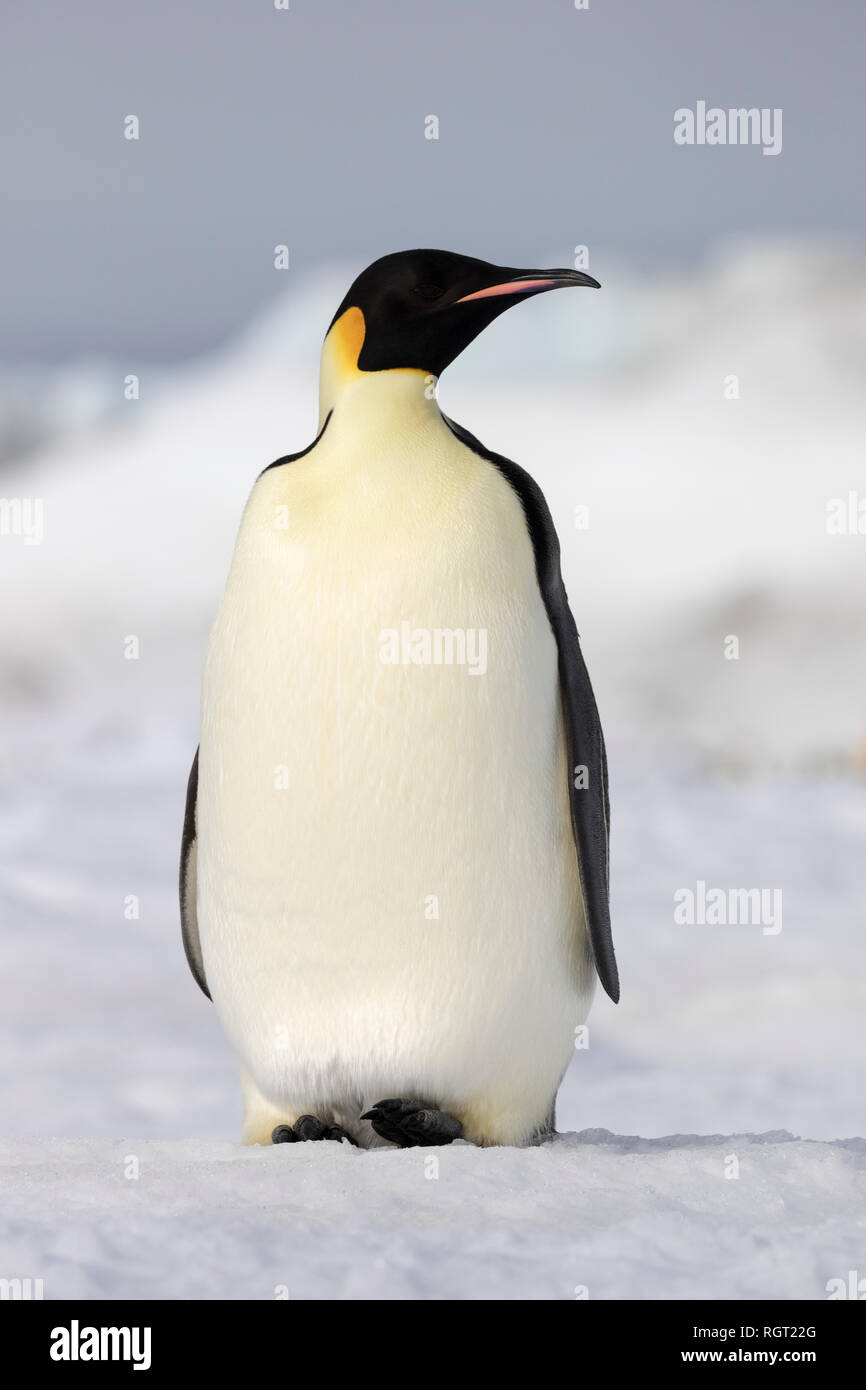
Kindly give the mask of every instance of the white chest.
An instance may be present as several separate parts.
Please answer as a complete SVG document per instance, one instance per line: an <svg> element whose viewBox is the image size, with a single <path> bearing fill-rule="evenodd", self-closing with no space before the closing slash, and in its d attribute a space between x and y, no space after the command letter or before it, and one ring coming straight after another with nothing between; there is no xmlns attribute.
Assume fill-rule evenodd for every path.
<svg viewBox="0 0 866 1390"><path fill-rule="evenodd" d="M466 1039L474 1036L489 1067L503 1048L480 1046L483 1032L506 1030L558 1055L578 1019L578 997L588 989L578 879L568 811L566 756L559 703L556 649L536 583L533 553L519 500L495 468L458 443L434 409L417 411L403 432L334 419L311 454L262 475L246 508L222 605L212 633L204 681L199 796L199 922L207 977L226 1026L249 1065L285 1088L284 1066L312 1066L315 1056L373 1056L390 1066L396 1052L408 1066L466 1066ZM270 1039L277 1028L288 1031L293 1062L273 1057Z"/></svg>

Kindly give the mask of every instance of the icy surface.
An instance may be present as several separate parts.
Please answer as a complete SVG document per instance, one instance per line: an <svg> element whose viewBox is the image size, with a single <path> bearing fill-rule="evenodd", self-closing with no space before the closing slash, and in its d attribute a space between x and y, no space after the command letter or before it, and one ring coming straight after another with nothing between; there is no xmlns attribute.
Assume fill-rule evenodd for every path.
<svg viewBox="0 0 866 1390"><path fill-rule="evenodd" d="M622 1005L596 998L586 1049L577 1050L560 1095L559 1129L579 1130L535 1151L439 1149L439 1177L428 1176L430 1152L360 1151L328 1144L245 1150L237 1143L239 1108L234 1064L211 1006L194 984L183 959L173 889L186 742L168 726L134 733L121 723L68 729L68 745L33 764L33 744L21 739L18 756L31 758L30 783L19 773L1 816L15 855L1 875L5 942L0 1133L41 1137L0 1141L0 1274L45 1279L47 1296L270 1297L284 1284L293 1298L571 1298L580 1284L594 1297L823 1297L826 1281L862 1268L866 1243L863 1141L827 1142L863 1132L862 983L866 970L862 875L866 790L857 782L722 786L619 774L614 784L614 918L623 978ZM757 926L676 926L672 891L698 879L782 885L782 932L769 937ZM139 920L124 919L124 899L140 897ZM124 1176L130 1156L140 1163L138 1179Z"/></svg>
<svg viewBox="0 0 866 1390"><path fill-rule="evenodd" d="M799 1143L783 1133L728 1138L683 1136L648 1141L587 1130L533 1150L476 1150L462 1143L445 1149L365 1152L330 1143L247 1150L221 1141L16 1141L0 1143L6 1198L15 1204L4 1238L3 1268L44 1281L45 1297L97 1298L350 1299L823 1298L828 1279L845 1278L862 1257L866 1232L866 1145ZM739 1177L725 1177L738 1161Z"/></svg>

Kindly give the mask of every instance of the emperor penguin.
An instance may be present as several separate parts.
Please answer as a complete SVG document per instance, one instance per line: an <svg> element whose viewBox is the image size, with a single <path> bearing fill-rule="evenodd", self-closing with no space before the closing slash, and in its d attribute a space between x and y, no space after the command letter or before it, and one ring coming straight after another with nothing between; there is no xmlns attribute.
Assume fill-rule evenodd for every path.
<svg viewBox="0 0 866 1390"><path fill-rule="evenodd" d="M544 496L532 476L441 413L435 388L441 372L504 310L548 290L599 284L581 270L519 270L448 252L422 249L384 256L360 274L336 311L321 353L319 430L313 444L264 468L249 495L205 659L199 745L189 779L179 875L183 940L192 975L215 1007L238 1059L244 1113L242 1138L248 1145L331 1139L364 1147L438 1145L460 1138L482 1146L535 1144L553 1133L555 1097L598 979L613 1001L620 996L609 914L609 805L606 754L597 708L562 579L558 538Z"/></svg>

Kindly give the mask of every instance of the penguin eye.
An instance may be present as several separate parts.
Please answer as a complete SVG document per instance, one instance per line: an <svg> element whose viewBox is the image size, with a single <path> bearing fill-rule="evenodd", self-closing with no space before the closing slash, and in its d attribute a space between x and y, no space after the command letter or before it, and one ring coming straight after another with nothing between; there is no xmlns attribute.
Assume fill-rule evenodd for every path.
<svg viewBox="0 0 866 1390"><path fill-rule="evenodd" d="M414 293L426 302L432 302L438 299L443 295L444 291L440 286L430 283L424 283L414 287Z"/></svg>

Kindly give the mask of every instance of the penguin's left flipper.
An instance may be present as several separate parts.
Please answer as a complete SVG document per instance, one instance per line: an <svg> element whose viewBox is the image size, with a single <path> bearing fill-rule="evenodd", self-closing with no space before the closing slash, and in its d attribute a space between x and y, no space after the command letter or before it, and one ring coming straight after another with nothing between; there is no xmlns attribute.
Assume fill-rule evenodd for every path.
<svg viewBox="0 0 866 1390"><path fill-rule="evenodd" d="M189 776L182 836L179 878L180 909L184 950L192 974L201 989L207 997L211 998L206 979L199 937L196 910L197 860L197 837L196 818L199 751L197 748Z"/></svg>
<svg viewBox="0 0 866 1390"><path fill-rule="evenodd" d="M512 461L485 448L473 435L447 417L442 417L455 435L470 450L496 467L515 492L521 503L534 553L539 588L557 646L560 686L569 758L569 793L572 828L578 863L584 910L597 973L605 991L617 1003L620 989L612 937L609 902L609 827L610 819L607 760L600 719L561 573L559 541L547 502L540 487L526 471Z"/></svg>
<svg viewBox="0 0 866 1390"><path fill-rule="evenodd" d="M462 1136L462 1125L458 1120L440 1110L418 1101L388 1099L379 1101L360 1118L370 1120L374 1131L381 1137L401 1147L436 1146L449 1144Z"/></svg>

